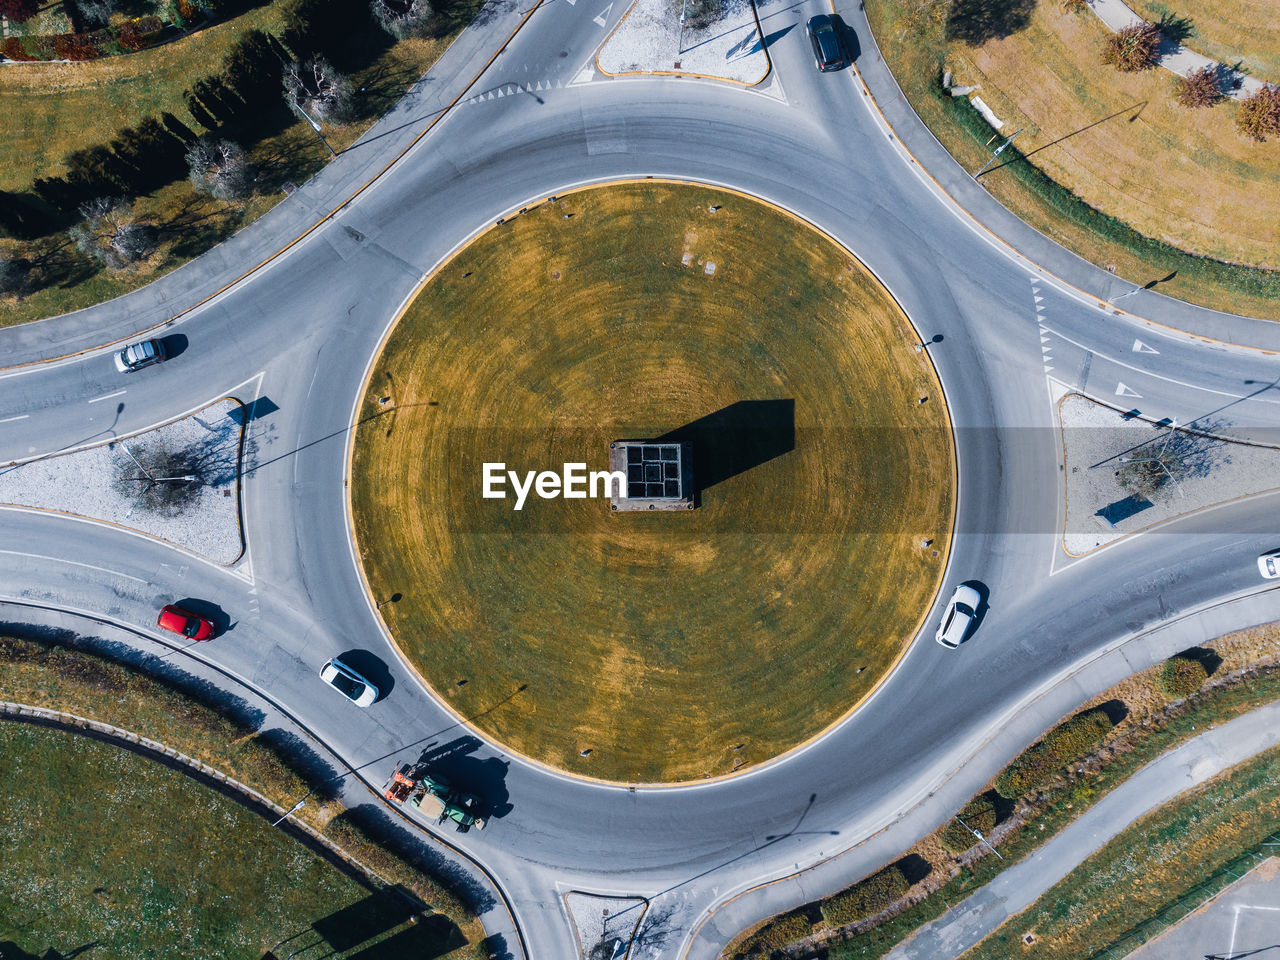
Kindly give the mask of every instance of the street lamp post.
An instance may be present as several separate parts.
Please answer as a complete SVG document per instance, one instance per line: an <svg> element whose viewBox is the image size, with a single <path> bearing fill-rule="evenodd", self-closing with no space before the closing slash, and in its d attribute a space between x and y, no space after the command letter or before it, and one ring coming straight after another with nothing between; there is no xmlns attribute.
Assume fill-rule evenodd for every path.
<svg viewBox="0 0 1280 960"><path fill-rule="evenodd" d="M687 0L682 0L682 9L679 22L678 56L682 56L683 52L683 32L686 21Z"/></svg>
<svg viewBox="0 0 1280 960"><path fill-rule="evenodd" d="M306 802L305 799L298 801L295 805L276 821L272 825L273 827L277 826L295 812L304 806Z"/></svg>
<svg viewBox="0 0 1280 960"><path fill-rule="evenodd" d="M990 843L981 832L971 827L960 818L958 814L954 818L976 838L1001 860L1003 860L1002 856Z"/></svg>
<svg viewBox="0 0 1280 960"><path fill-rule="evenodd" d="M322 133L322 128L319 122L312 118L312 116L305 111L296 99L291 97L290 102L292 106L309 124L317 134L319 139L330 153L332 157L336 158L337 154Z"/></svg>

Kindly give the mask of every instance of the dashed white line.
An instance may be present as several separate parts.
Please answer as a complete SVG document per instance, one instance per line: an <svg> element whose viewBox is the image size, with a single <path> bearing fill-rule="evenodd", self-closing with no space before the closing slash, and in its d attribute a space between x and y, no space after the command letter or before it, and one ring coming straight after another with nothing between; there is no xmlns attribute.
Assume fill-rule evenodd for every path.
<svg viewBox="0 0 1280 960"><path fill-rule="evenodd" d="M0 419L0 423L5 423L12 422L29 418L29 414L23 414Z"/></svg>
<svg viewBox="0 0 1280 960"><path fill-rule="evenodd" d="M126 389L122 389L113 393L112 393L88 400L87 403L94 403L119 396L124 394L128 391Z"/></svg>

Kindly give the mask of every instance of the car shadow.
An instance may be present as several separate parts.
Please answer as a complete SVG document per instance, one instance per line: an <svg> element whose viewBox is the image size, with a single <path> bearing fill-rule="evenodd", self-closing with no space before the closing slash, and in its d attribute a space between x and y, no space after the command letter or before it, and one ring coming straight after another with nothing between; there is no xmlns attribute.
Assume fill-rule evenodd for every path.
<svg viewBox="0 0 1280 960"><path fill-rule="evenodd" d="M395 686L394 678L382 659L370 651L363 649L353 649L341 653L338 659L371 682L379 693L376 702L380 702L387 697Z"/></svg>
<svg viewBox="0 0 1280 960"><path fill-rule="evenodd" d="M833 19L833 25L844 46L850 63L856 62L861 54L860 44L856 31L842 20L837 14Z"/></svg>
<svg viewBox="0 0 1280 960"><path fill-rule="evenodd" d="M423 764L429 772L436 772L457 789L473 795L479 800L482 818L499 820L513 810L505 780L509 770L509 762L493 756L485 757L475 756L476 752L484 745L474 736L464 735L441 745L429 744L419 756L418 763Z"/></svg>
<svg viewBox="0 0 1280 960"><path fill-rule="evenodd" d="M210 601L189 597L174 601L174 605L212 622L215 628L215 638L235 629L236 623L231 621L230 616L217 604Z"/></svg>
<svg viewBox="0 0 1280 960"><path fill-rule="evenodd" d="M980 628L989 610L989 599L990 591L988 586L980 580L969 580L961 584L975 590L979 596L979 600L974 618L961 641L961 643L968 641Z"/></svg>
<svg viewBox="0 0 1280 960"><path fill-rule="evenodd" d="M186 351L188 344L188 339L186 335L178 333L163 337L161 340L165 350L166 358L171 360L179 356Z"/></svg>

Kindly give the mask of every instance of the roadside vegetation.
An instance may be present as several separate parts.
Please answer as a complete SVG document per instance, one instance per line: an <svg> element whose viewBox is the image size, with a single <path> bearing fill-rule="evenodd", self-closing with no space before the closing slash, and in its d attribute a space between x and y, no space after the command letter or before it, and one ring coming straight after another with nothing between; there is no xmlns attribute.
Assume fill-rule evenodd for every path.
<svg viewBox="0 0 1280 960"><path fill-rule="evenodd" d="M1149 814L1111 840L1022 913L1012 918L963 956L964 960L1006 960L1013 955L1038 960L1079 960L1108 955L1105 949L1119 938L1187 898L1173 916L1179 919L1194 905L1232 879L1222 867L1231 866L1248 850L1256 854L1245 870L1274 854L1275 846L1259 846L1280 828L1280 748L1273 749L1237 766ZM1036 942L1026 946L1021 937L1033 930Z"/></svg>
<svg viewBox="0 0 1280 960"><path fill-rule="evenodd" d="M903 895L856 920L833 922L825 905L857 894L870 880L862 880L847 891L781 915L739 938L724 954L737 960L812 957L821 949L826 960L881 957L914 931L992 880L1001 870L1027 856L1146 763L1206 729L1280 698L1280 623L1224 636L1130 677L1097 695L1012 761L978 794L954 817L909 850L896 864L912 883ZM1221 848L1229 859L1261 836L1234 846L1229 841ZM999 861L971 831L978 830L1004 857ZM1280 824L1264 827L1263 835Z"/></svg>
<svg viewBox="0 0 1280 960"><path fill-rule="evenodd" d="M292 815L328 836L352 858L374 870L385 882L401 885L434 911L447 915L471 944L485 936L471 910L451 887L432 874L431 866L417 851L405 848L379 818L345 810L335 798L334 778L345 771L335 770L298 738L275 731L259 731L263 715L245 703L148 657L148 671L110 659L71 635L59 632L44 639L0 638L0 700L51 709L110 724L167 745L249 786L286 809L305 796L307 804ZM10 725L0 721L0 734Z"/></svg>
<svg viewBox="0 0 1280 960"><path fill-rule="evenodd" d="M866 10L886 60L914 109L964 168L975 173L1009 133L1023 131L980 181L994 196L1027 222L1087 259L1141 285L1152 283L1158 291L1218 309L1280 320L1280 168L1277 138L1260 142L1235 128L1243 106L1232 101L1206 110L1179 105L1177 78L1157 68L1126 73L1099 68L1110 33L1094 14L1059 3L978 5L955 0L872 0ZM953 98L941 83L949 71L952 85L979 86L977 93L1006 124L999 135L965 97Z"/></svg>
<svg viewBox="0 0 1280 960"><path fill-rule="evenodd" d="M1125 0L1132 10L1151 22L1172 21L1180 23L1188 34L1184 42L1197 52L1222 63L1237 65L1244 73L1272 83L1280 83L1280 4L1273 0L1134 0Z"/></svg>
<svg viewBox="0 0 1280 960"><path fill-rule="evenodd" d="M354 441L351 505L363 568L398 647L452 708L513 749L578 774L632 782L701 778L762 762L826 728L873 688L915 634L945 563L952 513L953 443L938 383L906 317L869 272L827 237L757 202L706 188L652 183L618 185L577 192L534 207L476 239L427 284L399 322L372 370ZM700 505L692 510L613 514L606 499L502 501L481 498L482 463L501 462L520 473L578 462L603 471L612 440L659 437L690 441Z"/></svg>
<svg viewBox="0 0 1280 960"><path fill-rule="evenodd" d="M453 922L442 914L426 915L412 899L323 857L230 798L150 759L82 735L14 722L0 723L0 796L5 797L6 815L0 819L0 844L5 852L5 883L0 895L0 941L21 956L72 956L84 950L116 957L199 956L203 958L261 957L288 940L291 951L310 946L345 955L384 956L479 957Z"/></svg>
<svg viewBox="0 0 1280 960"><path fill-rule="evenodd" d="M5 136L0 139L0 326L90 306L134 289L192 259L263 214L325 165L331 155L298 109L310 109L335 151L351 145L425 72L480 7L483 0L448 0L425 17L422 5L363 0L273 0L161 46L80 63L7 65L0 73L0 111L5 117ZM285 74L320 63L326 68L320 87L313 71L310 86L285 86ZM410 6L417 14L405 23L378 17L383 7L403 12Z"/></svg>

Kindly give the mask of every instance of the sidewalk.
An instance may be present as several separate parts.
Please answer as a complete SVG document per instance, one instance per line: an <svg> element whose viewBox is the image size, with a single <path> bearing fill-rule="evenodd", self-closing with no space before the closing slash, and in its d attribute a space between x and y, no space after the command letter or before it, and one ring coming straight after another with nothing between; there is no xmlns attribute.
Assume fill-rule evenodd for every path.
<svg viewBox="0 0 1280 960"><path fill-rule="evenodd" d="M1039 851L1003 871L997 878L891 951L887 960L937 960L959 957L1011 917L1021 913L1107 842L1143 816L1164 805L1182 793L1280 743L1280 702L1275 702L1215 728L1167 752L1144 767L1046 843Z"/></svg>
<svg viewBox="0 0 1280 960"><path fill-rule="evenodd" d="M1101 322L1119 311L1105 302L1108 298L1135 290L1135 285L1100 268L1069 251L1017 217L995 199L959 165L914 112L884 60L861 4L845 0L836 6L836 12L856 31L862 50L855 64L872 112L883 119L888 137L898 140L910 157L946 195L983 228L1025 258L1028 272L1046 272L1099 301L1098 317ZM1126 313L1199 336L1266 350L1280 350L1280 324L1216 311L1171 298L1149 290L1139 290L1125 301Z"/></svg>
<svg viewBox="0 0 1280 960"><path fill-rule="evenodd" d="M237 279L248 265L268 260L349 198L411 145L478 76L540 0L489 0L474 22L462 32L431 69L364 136L293 193L250 226L175 271L117 299L57 317L26 323L0 330L0 366L16 366L72 354L130 337L160 324Z"/></svg>

